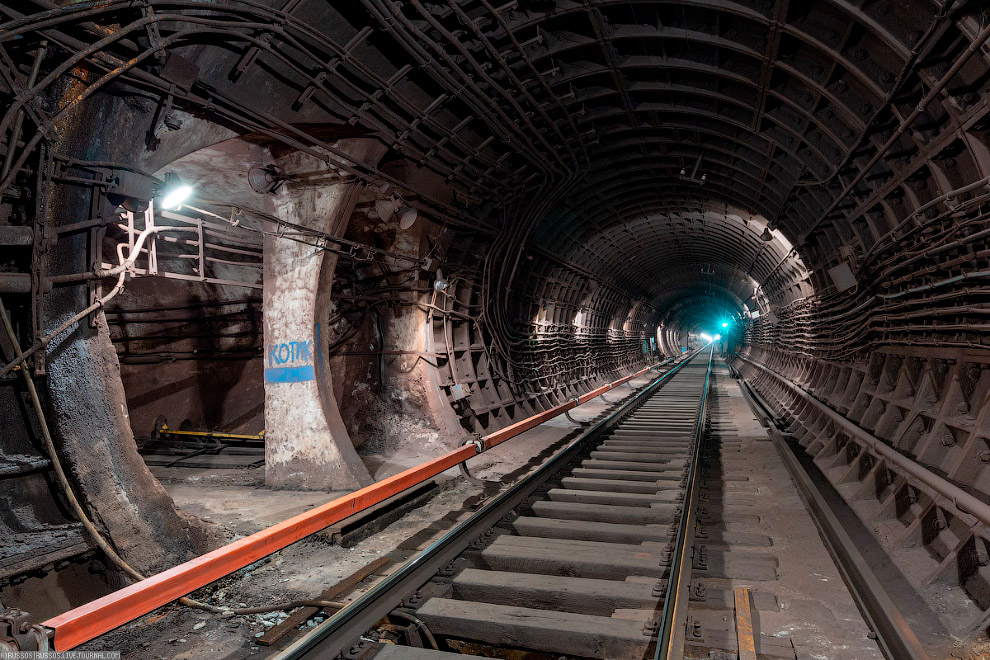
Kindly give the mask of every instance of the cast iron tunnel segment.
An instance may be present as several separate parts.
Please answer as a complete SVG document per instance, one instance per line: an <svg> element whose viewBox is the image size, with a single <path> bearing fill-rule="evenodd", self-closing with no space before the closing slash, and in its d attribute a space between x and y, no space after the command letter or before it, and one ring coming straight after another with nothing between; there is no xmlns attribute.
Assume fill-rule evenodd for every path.
<svg viewBox="0 0 990 660"><path fill-rule="evenodd" d="M707 347L690 356L585 433L530 476L513 485L346 608L287 649L279 658L371 657L398 652L373 643L382 617L429 632L423 641L463 653L494 648L509 648L582 658L683 658L685 644L703 643L688 613L688 602L704 591L703 583L692 579L692 571L714 578L736 578L758 581L776 579L775 565L764 561L734 562L695 543L699 523L716 526L699 504L702 456L712 371L713 347ZM409 649L410 653L439 658L446 654Z"/></svg>

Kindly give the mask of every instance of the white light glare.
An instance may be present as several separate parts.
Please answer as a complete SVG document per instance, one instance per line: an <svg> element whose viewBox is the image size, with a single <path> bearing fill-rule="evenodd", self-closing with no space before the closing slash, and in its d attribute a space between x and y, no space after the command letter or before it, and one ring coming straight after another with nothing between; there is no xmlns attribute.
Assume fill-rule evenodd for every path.
<svg viewBox="0 0 990 660"><path fill-rule="evenodd" d="M188 185L180 185L166 192L161 201L161 208L171 210L178 210L182 205L191 195L193 191L192 187Z"/></svg>
<svg viewBox="0 0 990 660"><path fill-rule="evenodd" d="M715 342L716 341L722 338L720 334L716 334L714 337Z"/></svg>
<svg viewBox="0 0 990 660"><path fill-rule="evenodd" d="M706 333L700 333L700 338L704 341L709 342L713 340L712 336L711 336Z"/></svg>

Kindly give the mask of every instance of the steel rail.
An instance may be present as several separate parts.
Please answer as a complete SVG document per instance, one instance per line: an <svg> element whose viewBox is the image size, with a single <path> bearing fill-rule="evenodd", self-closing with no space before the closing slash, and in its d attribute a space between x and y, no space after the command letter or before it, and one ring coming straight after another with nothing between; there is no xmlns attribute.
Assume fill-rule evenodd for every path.
<svg viewBox="0 0 990 660"><path fill-rule="evenodd" d="M333 658L358 642L359 638L405 599L412 595L440 569L458 556L485 530L491 527L580 452L587 442L616 424L695 358L704 348L694 352L595 425L587 430L535 471L514 484L387 577L307 634L275 656L270 660L295 660L306 657Z"/></svg>
<svg viewBox="0 0 990 660"><path fill-rule="evenodd" d="M690 465L668 580L668 584L661 617L654 660L683 660L685 639L684 628L690 597L690 575L692 564L685 559L694 540L697 515L696 500L698 489L701 446L704 433L715 343L711 341L706 375L696 425Z"/></svg>
<svg viewBox="0 0 990 660"><path fill-rule="evenodd" d="M669 361L669 360L643 369L490 434L445 454L217 549L45 621L41 624L50 630L55 650L65 652L253 563L329 526L372 507L542 423L574 408ZM693 354L655 382L659 382L688 362Z"/></svg>
<svg viewBox="0 0 990 660"><path fill-rule="evenodd" d="M839 413L797 384L784 376L769 368L744 356L736 354L738 358L777 380L784 387L822 412L837 426L847 433L859 445L876 456L886 461L910 479L941 496L950 503L960 512L976 519L986 525L990 525L990 506L986 503L933 472L923 465L902 454L880 439Z"/></svg>

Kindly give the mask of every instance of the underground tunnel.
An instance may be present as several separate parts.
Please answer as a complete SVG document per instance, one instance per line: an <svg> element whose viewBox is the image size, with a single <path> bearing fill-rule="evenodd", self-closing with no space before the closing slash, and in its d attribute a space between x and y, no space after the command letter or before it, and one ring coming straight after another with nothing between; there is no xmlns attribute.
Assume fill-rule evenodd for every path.
<svg viewBox="0 0 990 660"><path fill-rule="evenodd" d="M12 0L0 11L0 659L73 651L79 658L437 660L467 655L511 659L988 660L990 643L990 14L977 0L158 0Z"/></svg>

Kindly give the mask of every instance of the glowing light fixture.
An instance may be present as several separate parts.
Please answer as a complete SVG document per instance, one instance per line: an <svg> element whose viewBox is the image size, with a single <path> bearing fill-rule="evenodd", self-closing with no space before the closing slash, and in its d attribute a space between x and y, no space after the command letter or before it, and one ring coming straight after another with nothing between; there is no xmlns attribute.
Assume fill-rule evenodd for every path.
<svg viewBox="0 0 990 660"><path fill-rule="evenodd" d="M416 221L418 217L418 212L416 209L409 207L399 208L398 212L400 217L399 224L400 229L410 229Z"/></svg>
<svg viewBox="0 0 990 660"><path fill-rule="evenodd" d="M722 338L720 334L716 334L713 339L716 341Z"/></svg>
<svg viewBox="0 0 990 660"><path fill-rule="evenodd" d="M187 201L192 194L193 190L192 186L182 183L177 177L173 177L171 185L167 187L161 198L160 204L161 208L169 210L179 210L185 201Z"/></svg>
<svg viewBox="0 0 990 660"><path fill-rule="evenodd" d="M722 328L727 328L729 325L729 323L727 322L723 322L721 325Z"/></svg>
<svg viewBox="0 0 990 660"><path fill-rule="evenodd" d="M713 340L712 336L711 336L706 333L700 333L700 338L704 341L709 342Z"/></svg>

